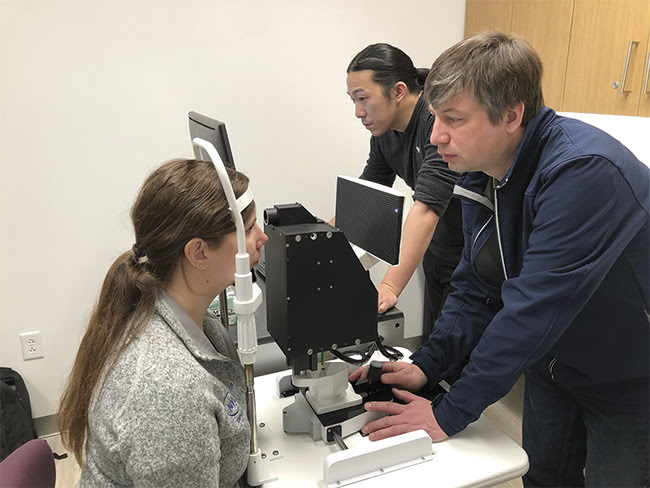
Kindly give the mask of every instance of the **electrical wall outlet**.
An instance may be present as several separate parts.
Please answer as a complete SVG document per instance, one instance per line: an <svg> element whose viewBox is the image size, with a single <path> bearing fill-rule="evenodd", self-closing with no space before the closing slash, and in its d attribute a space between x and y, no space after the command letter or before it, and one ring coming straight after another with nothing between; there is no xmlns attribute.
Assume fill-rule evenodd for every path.
<svg viewBox="0 0 650 488"><path fill-rule="evenodd" d="M28 360L40 358L44 358L40 331L34 331L19 334L22 349L23 359Z"/></svg>

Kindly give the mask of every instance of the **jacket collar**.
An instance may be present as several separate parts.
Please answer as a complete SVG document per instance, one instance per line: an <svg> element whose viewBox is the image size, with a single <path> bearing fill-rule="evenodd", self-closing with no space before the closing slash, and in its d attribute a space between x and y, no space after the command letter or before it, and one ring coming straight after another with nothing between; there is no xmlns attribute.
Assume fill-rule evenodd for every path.
<svg viewBox="0 0 650 488"><path fill-rule="evenodd" d="M513 163L499 186L505 185L513 174L523 172L528 173L530 169L535 170L529 166L537 163L539 157L532 157L530 156L538 151L541 135L545 130L547 126L556 116L555 111L548 107L544 106L538 113L529 120L520 143Z"/></svg>
<svg viewBox="0 0 650 488"><path fill-rule="evenodd" d="M163 291L155 307L157 313L167 324L181 340L192 354L196 357L205 360L223 360L227 358L224 355L218 352L206 334L193 320L174 298L165 291Z"/></svg>

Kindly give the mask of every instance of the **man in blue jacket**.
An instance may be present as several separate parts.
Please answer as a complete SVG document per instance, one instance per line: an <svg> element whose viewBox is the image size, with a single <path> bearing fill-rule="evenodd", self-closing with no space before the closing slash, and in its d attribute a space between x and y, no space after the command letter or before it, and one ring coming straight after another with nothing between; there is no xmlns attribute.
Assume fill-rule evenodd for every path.
<svg viewBox="0 0 650 488"><path fill-rule="evenodd" d="M463 173L453 192L462 202L465 248L452 280L453 289L428 341L412 357L413 363L384 363L382 382L400 387L393 392L403 403L373 402L365 408L391 414L363 427L373 441L423 427L435 442L455 434L477 419L485 408L507 394L520 375L525 372L523 443L531 464L523 484L530 486L648 486L650 273L650 170L625 147L606 133L577 120L561 117L544 105L541 87L542 63L526 40L497 33L483 33L452 46L435 61L426 82L423 95L435 117L431 140L451 169ZM463 369L450 391L430 401L411 393ZM351 379L366 375L364 368L353 374Z"/></svg>

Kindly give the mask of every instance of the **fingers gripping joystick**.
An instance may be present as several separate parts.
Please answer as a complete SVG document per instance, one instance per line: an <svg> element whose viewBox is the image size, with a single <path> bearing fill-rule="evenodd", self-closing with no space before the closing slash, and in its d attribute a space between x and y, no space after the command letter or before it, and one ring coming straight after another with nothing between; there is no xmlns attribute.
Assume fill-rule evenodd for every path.
<svg viewBox="0 0 650 488"><path fill-rule="evenodd" d="M381 385L382 363L381 361L374 360L370 362L368 373L368 381L369 387L378 387Z"/></svg>
<svg viewBox="0 0 650 488"><path fill-rule="evenodd" d="M355 391L360 394L363 398L364 403L368 401L390 401L394 399L391 390L391 386L382 383L381 378L384 363L381 361L374 360L369 363L367 376L362 380L358 380L353 383Z"/></svg>

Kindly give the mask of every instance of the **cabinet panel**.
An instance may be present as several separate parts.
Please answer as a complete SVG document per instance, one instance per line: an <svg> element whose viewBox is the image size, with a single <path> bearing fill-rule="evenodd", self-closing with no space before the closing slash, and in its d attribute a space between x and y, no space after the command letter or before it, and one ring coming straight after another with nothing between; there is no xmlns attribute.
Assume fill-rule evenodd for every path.
<svg viewBox="0 0 650 488"><path fill-rule="evenodd" d="M543 83L543 92L546 105L559 111L562 106L563 95L573 12L573 0L515 0L513 8L511 32L519 35L528 40L540 56L544 66Z"/></svg>
<svg viewBox="0 0 650 488"><path fill-rule="evenodd" d="M465 29L464 34L466 38L487 29L496 29L506 33L510 33L511 20L513 5L513 0L466 0L465 23Z"/></svg>
<svg viewBox="0 0 650 488"><path fill-rule="evenodd" d="M638 110L643 70L645 66L644 56L647 50L648 34L650 23L650 2L646 0L575 0L570 48L569 52L562 110L572 112L592 112L596 113L636 115ZM620 94L624 80L626 93ZM623 81L624 71L627 76Z"/></svg>

